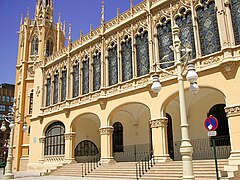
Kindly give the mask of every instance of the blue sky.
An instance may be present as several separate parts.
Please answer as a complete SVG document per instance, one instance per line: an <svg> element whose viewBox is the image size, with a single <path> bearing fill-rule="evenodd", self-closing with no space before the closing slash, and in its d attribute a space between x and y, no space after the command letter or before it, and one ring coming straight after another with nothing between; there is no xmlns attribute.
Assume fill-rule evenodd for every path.
<svg viewBox="0 0 240 180"><path fill-rule="evenodd" d="M21 14L26 16L27 8L30 7L30 16L32 19L35 9L36 0L0 0L0 18L1 16L0 37L1 40L0 45L0 83L15 83L15 71L17 56L18 35L17 32L19 30L19 26ZM62 21L66 21L67 24L71 23L72 25L73 41L77 40L80 34L80 30L83 30L83 34L88 33L90 28L90 24L92 24L94 29L100 25L101 11L101 0L54 0L55 21L57 21L58 13L61 13L61 17ZM105 20L107 21L115 17L117 12L117 8L120 8L121 13L129 9L130 5L130 0L105 0ZM144 0L133 0L133 4L136 5Z"/></svg>

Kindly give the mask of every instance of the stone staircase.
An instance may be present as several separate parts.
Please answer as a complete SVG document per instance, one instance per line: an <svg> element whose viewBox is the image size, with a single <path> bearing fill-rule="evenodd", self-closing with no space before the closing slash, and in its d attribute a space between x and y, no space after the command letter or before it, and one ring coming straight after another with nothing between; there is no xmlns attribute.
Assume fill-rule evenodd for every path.
<svg viewBox="0 0 240 180"><path fill-rule="evenodd" d="M131 162L120 162L122 163L110 164L104 164L95 169L87 175L87 177L102 178L107 178L112 179L116 178L121 179L136 179L136 170L135 163ZM182 161L171 161L163 163L159 162L154 166L139 179L147 180L182 180ZM216 180L215 165L214 160L194 160L193 163L194 170L195 180ZM65 176L82 176L82 164L78 163L74 164L69 164L62 167L51 173L50 175ZM227 159L225 160L218 160L219 174L223 169L224 165L227 165Z"/></svg>

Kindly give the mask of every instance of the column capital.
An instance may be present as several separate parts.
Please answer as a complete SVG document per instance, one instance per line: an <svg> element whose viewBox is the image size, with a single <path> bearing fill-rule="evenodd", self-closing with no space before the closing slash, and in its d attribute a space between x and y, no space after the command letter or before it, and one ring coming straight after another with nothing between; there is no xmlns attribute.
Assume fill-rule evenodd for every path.
<svg viewBox="0 0 240 180"><path fill-rule="evenodd" d="M152 119L151 118L150 123L151 128L156 128L163 127L167 126L168 119L165 117L161 117L156 119Z"/></svg>
<svg viewBox="0 0 240 180"><path fill-rule="evenodd" d="M65 138L65 140L71 140L75 137L76 133L74 132L68 132L64 134Z"/></svg>
<svg viewBox="0 0 240 180"><path fill-rule="evenodd" d="M109 135L113 133L114 128L111 126L107 126L103 127L100 127L99 130L101 135Z"/></svg>
<svg viewBox="0 0 240 180"><path fill-rule="evenodd" d="M39 137L39 143L44 143L45 142L45 138L47 137L43 136L41 137Z"/></svg>
<svg viewBox="0 0 240 180"><path fill-rule="evenodd" d="M227 115L227 117L240 116L240 104L236 105L234 105L225 107L225 111Z"/></svg>

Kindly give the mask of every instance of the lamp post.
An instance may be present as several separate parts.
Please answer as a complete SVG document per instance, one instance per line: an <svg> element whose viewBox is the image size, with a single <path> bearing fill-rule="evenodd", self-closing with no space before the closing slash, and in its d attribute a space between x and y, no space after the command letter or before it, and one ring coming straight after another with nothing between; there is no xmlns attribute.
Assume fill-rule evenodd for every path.
<svg viewBox="0 0 240 180"><path fill-rule="evenodd" d="M180 51L181 43L179 37L179 32L180 32L179 28L176 24L173 28L173 47L175 55L175 64L177 68L177 77L179 89L179 99L181 126L181 134L182 136L180 148L180 152L182 156L183 175L183 179L186 180L193 180L194 178L192 159L193 148L190 142L189 136L188 127L189 126L187 120L185 100L184 91L184 83L183 72L186 66L188 67L187 72L186 79L190 82L190 86L189 90L195 94L196 94L199 89L199 88L196 82L198 77L198 76L195 70L193 62L190 61L190 57L191 49L185 48L185 53L182 57L181 54L181 49ZM153 83L151 88L153 92L158 93L162 88L161 84L160 83L159 77L157 73L156 72L153 76ZM161 63L155 63L154 66L159 69L166 73L171 74L164 70L158 65Z"/></svg>
<svg viewBox="0 0 240 180"><path fill-rule="evenodd" d="M8 124L9 122L10 134L10 141L9 145L7 161L5 174L4 175L4 179L14 179L14 175L12 171L13 153L13 149L14 131L14 125L15 121L14 121L16 110L16 105L14 100L13 110L12 108L12 113L7 116L4 116L4 121L2 122L1 131L5 131L6 129L6 127L5 120ZM24 120L22 130L25 131L27 130L27 125L25 121ZM7 119L7 118L11 117L11 120Z"/></svg>

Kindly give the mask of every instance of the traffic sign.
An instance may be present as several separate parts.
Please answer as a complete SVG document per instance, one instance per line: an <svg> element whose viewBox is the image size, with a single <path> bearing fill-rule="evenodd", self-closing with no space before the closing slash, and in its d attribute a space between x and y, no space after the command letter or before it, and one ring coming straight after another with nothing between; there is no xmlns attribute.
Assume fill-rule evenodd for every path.
<svg viewBox="0 0 240 180"><path fill-rule="evenodd" d="M215 131L217 129L218 125L218 121L214 116L210 115L209 117L205 119L204 125L207 130L210 131Z"/></svg>

